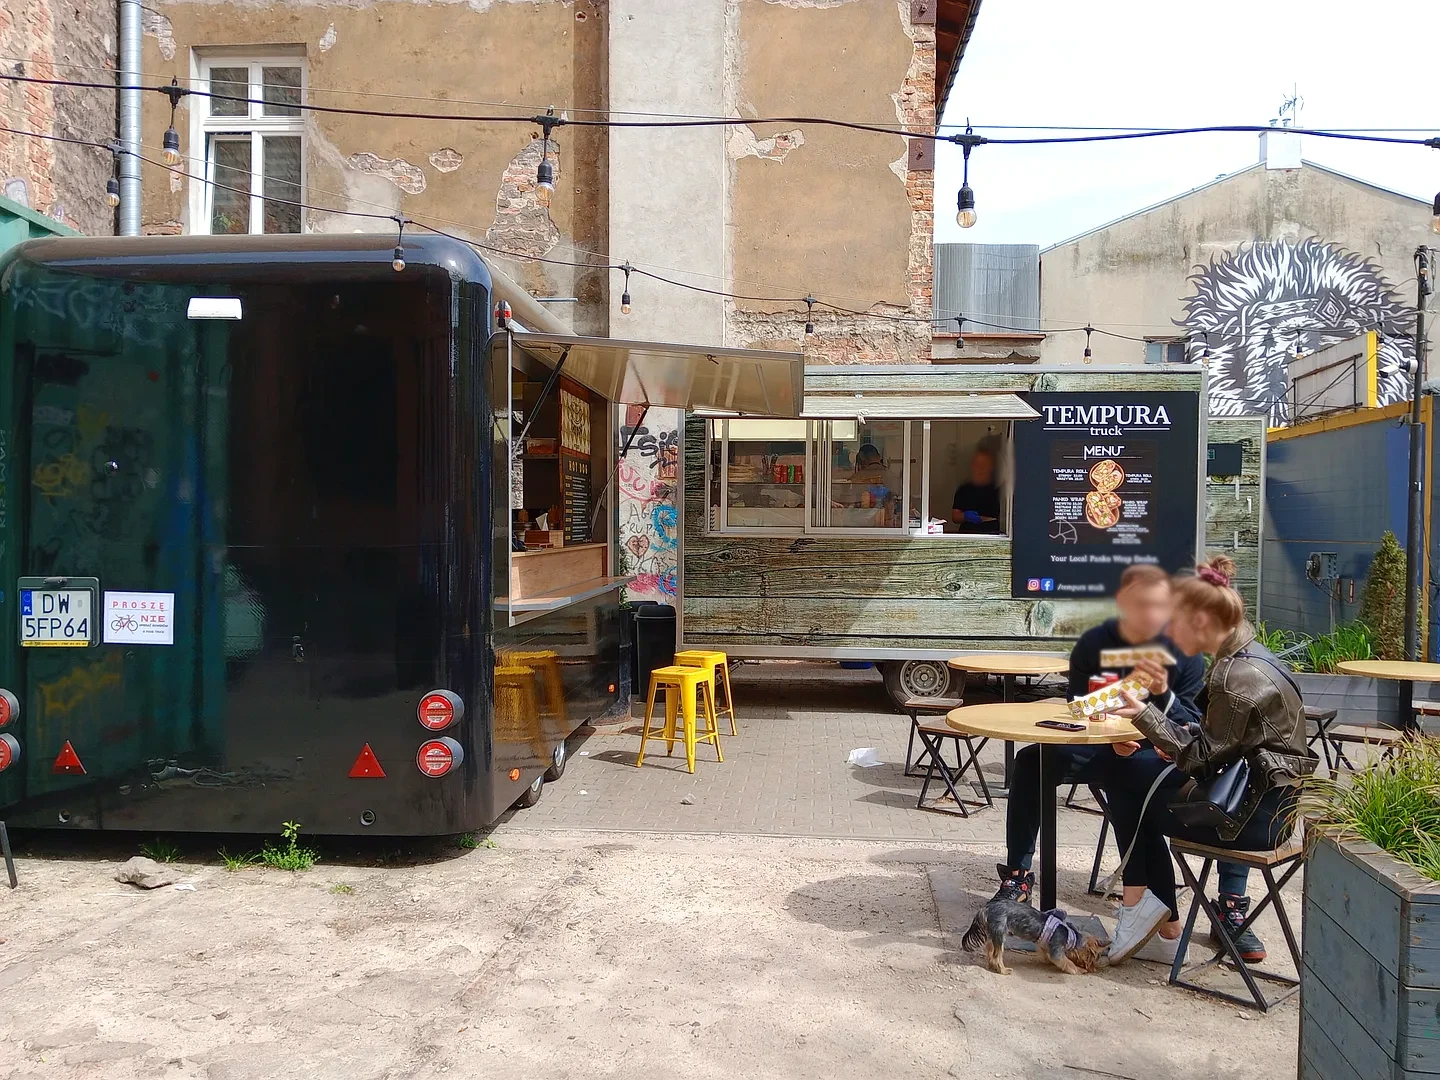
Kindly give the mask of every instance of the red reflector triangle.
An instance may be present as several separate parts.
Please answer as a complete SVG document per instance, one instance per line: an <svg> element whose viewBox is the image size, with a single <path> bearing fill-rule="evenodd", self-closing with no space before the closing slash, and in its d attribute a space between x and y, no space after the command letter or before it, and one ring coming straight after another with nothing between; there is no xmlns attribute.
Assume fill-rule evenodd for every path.
<svg viewBox="0 0 1440 1080"><path fill-rule="evenodd" d="M71 743L68 739L56 758L52 767L52 772L56 774L84 775L86 771Z"/></svg>
<svg viewBox="0 0 1440 1080"><path fill-rule="evenodd" d="M385 777L385 773L368 743L365 743L348 775L353 778Z"/></svg>

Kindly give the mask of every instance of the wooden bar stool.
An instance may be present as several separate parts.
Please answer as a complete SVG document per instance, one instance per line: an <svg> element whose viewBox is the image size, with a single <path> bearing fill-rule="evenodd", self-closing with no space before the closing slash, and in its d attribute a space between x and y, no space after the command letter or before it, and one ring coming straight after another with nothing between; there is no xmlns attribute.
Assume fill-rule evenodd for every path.
<svg viewBox="0 0 1440 1080"><path fill-rule="evenodd" d="M675 653L674 661L676 666L697 667L707 667L712 675L712 693L716 700L717 715L728 715L732 736L737 735L736 720L733 702L733 694L729 678L728 661L726 654L722 651L687 650ZM722 708L719 703L719 691L723 688L725 702Z"/></svg>
<svg viewBox="0 0 1440 1080"><path fill-rule="evenodd" d="M723 762L713 691L713 674L709 669L676 665L654 669L651 674L640 748L636 763L637 768L643 765L646 741L653 734L667 741L667 756L672 753L676 735L677 712L683 713L683 731L688 771L694 774L696 743L707 742L715 746L718 761ZM665 691L665 722L662 728L651 727L656 695L661 690ZM706 727L704 733L697 733L697 696L701 696Z"/></svg>

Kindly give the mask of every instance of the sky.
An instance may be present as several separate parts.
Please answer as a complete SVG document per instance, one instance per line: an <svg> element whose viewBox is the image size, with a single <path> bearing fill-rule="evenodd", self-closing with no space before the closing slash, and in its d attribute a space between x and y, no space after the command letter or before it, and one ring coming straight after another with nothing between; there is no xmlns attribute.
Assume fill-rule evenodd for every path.
<svg viewBox="0 0 1440 1080"><path fill-rule="evenodd" d="M1440 7L1435 0L1208 0L1204 4L1167 0L982 0L978 20L949 98L942 124L974 123L979 134L1027 136L1046 132L996 131L986 125L1043 125L1181 127L1214 124L1268 124L1296 91L1302 100L1298 124L1311 128L1427 128L1415 138L1440 134ZM1122 143L1025 147L986 145L973 149L969 170L979 221L964 231L954 221L963 154L952 144L937 148L936 242L1053 244L1252 164L1259 158L1257 134L1173 136ZM1440 150L1345 142L1306 136L1304 158L1378 185L1431 201L1440 187Z"/></svg>

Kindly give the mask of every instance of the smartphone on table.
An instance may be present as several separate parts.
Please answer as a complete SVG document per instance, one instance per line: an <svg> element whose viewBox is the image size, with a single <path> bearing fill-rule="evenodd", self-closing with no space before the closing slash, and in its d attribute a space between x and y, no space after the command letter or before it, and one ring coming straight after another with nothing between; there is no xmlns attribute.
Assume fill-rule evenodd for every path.
<svg viewBox="0 0 1440 1080"><path fill-rule="evenodd" d="M1076 732L1087 730L1085 724L1060 721L1056 720L1044 720L1036 722L1037 727L1054 729L1063 731Z"/></svg>

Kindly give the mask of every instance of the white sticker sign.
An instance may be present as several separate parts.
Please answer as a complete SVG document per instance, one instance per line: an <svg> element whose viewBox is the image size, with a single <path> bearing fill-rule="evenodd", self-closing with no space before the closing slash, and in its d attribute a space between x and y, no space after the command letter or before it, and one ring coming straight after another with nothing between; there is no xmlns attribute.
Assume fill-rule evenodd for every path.
<svg viewBox="0 0 1440 1080"><path fill-rule="evenodd" d="M174 619L174 594L149 592L116 592L106 591L104 595L102 619L104 643L147 645L173 645Z"/></svg>

